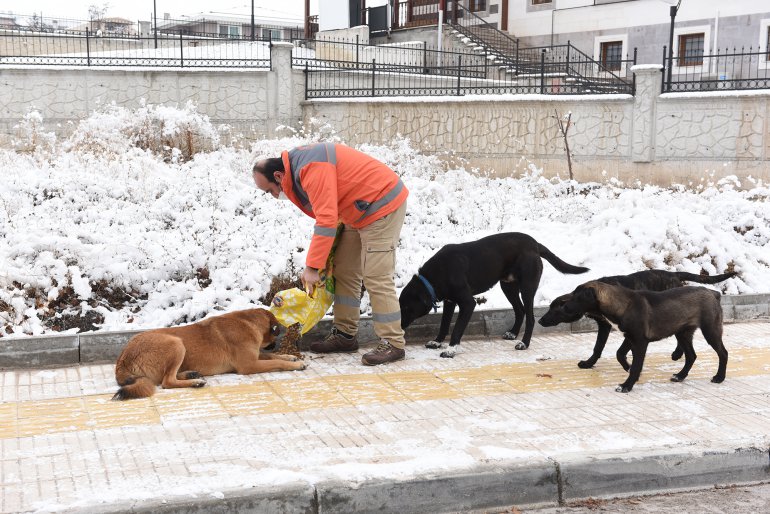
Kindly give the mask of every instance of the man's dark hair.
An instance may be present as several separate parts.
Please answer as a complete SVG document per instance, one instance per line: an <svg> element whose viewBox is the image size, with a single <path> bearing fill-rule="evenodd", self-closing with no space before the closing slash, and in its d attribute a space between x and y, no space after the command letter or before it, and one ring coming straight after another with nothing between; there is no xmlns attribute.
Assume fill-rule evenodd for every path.
<svg viewBox="0 0 770 514"><path fill-rule="evenodd" d="M261 174L271 183L277 184L278 183L275 179L274 172L279 171L285 171L282 158L279 157L275 158L266 158L262 167L258 165L263 161L258 161L253 168L253 172Z"/></svg>

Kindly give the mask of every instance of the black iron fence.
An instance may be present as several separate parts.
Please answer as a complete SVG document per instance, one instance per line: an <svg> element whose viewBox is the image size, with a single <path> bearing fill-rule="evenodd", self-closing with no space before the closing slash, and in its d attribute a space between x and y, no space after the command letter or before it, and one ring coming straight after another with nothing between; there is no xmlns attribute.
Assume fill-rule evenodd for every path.
<svg viewBox="0 0 770 514"><path fill-rule="evenodd" d="M180 35L163 35L147 37L122 37L96 36L87 31L83 35L68 34L30 33L13 31L0 35L0 64L93 66L202 67L270 68L270 42L266 40L238 40Z"/></svg>
<svg viewBox="0 0 770 514"><path fill-rule="evenodd" d="M669 60L666 47L663 49L663 77L662 92L770 89L770 50L762 51L744 48L720 51L710 54L695 52L674 56Z"/></svg>
<svg viewBox="0 0 770 514"><path fill-rule="evenodd" d="M83 19L41 16L37 14L27 15L5 15L0 20L0 30L6 30L25 33L32 32L65 35L79 35L83 36L87 33L93 36L128 37L147 37L151 35L183 35L211 38L244 39L266 39L290 41L297 38L305 37L303 26L281 25L260 21L258 17L253 25L249 14L229 15L225 18L219 17L195 16L176 19L164 17L146 20L130 20L118 17L101 16L88 19ZM309 19L311 35L317 31L317 15Z"/></svg>
<svg viewBox="0 0 770 514"><path fill-rule="evenodd" d="M401 46L374 47L347 42L327 42L315 41L313 45L297 46L292 63L305 69L306 98L382 97L391 96L458 96L472 94L581 94L634 93L635 81L630 69L636 62L636 51L633 58L615 61L619 68L615 73L568 45L520 50L518 63L494 64L488 54L447 52L440 52L425 45L407 50Z"/></svg>
<svg viewBox="0 0 770 514"><path fill-rule="evenodd" d="M636 62L636 50L632 57L610 62L597 61L569 44L534 48L506 43L506 58L501 60L495 51L481 45L466 51L439 50L423 42L380 45L363 44L356 40L303 39L292 36L294 47L292 65L306 70L307 98L340 97L492 94L509 93L574 94L635 93L635 82L631 68ZM271 41L283 38L269 31L252 41L249 34L234 37L212 34L163 33L138 36L113 25L110 34L106 25L94 32L77 24L78 20L60 20L55 26L42 18L29 17L23 29L0 26L0 64L94 66L207 67L270 68ZM770 89L770 51L746 49L676 55L669 61L664 47L662 92ZM475 19L463 12L462 18Z"/></svg>
<svg viewBox="0 0 770 514"><path fill-rule="evenodd" d="M459 75L465 78L487 78L491 73L496 71L484 54L439 50L423 42L400 43L381 45L372 45L359 42L359 38L353 39L333 39L295 40L292 64L314 71L328 70L349 71L370 71L412 74L455 76Z"/></svg>
<svg viewBox="0 0 770 514"><path fill-rule="evenodd" d="M561 81L570 85L574 89L580 89L574 93L619 93L634 94L635 88L634 75L630 68L637 63L637 52L635 48L631 58L614 60L611 65L597 61L569 43L542 47L517 47L515 57L506 67L507 71L518 77L537 77L542 83L546 77L558 77Z"/></svg>
<svg viewBox="0 0 770 514"><path fill-rule="evenodd" d="M249 16L243 16L233 17L229 19L211 18L201 16L178 19L171 19L167 18L155 20L158 34L173 35L180 34L210 38L247 39L268 39L289 41L304 37L305 28L298 26L284 26L272 24L259 23L251 24ZM150 25L149 30L155 31Z"/></svg>

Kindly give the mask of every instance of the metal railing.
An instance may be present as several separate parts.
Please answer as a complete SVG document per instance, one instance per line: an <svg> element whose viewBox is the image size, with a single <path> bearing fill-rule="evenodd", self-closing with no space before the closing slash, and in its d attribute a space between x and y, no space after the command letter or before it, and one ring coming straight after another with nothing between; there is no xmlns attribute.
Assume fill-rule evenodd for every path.
<svg viewBox="0 0 770 514"><path fill-rule="evenodd" d="M769 89L770 85L770 50L760 51L749 48L747 52L745 48L721 51L711 54L696 54L675 56L669 62L666 46L663 50L663 71L662 92Z"/></svg>
<svg viewBox="0 0 770 514"><path fill-rule="evenodd" d="M426 64L420 62L400 63L383 61L376 58L366 61L361 59L337 60L322 60L317 49L315 58L311 59L295 56L294 64L304 66L306 98L384 97L389 96L448 96L533 93L542 94L603 94L616 93L633 94L635 83L629 67L636 62L636 51L633 58L618 62L630 75L625 79L601 67L593 60L573 51L569 44L545 49L530 49L538 54L539 62L531 62L516 75L506 73L484 63L484 74L473 74L481 70L481 64L466 65L464 59L480 56L472 54L456 54L457 60L439 64L433 61ZM436 57L443 56L443 52L434 51Z"/></svg>
<svg viewBox="0 0 770 514"><path fill-rule="evenodd" d="M305 28L300 26L284 26L272 24L257 23L252 27L247 16L241 16L241 20L234 18L229 21L223 21L222 19L201 17L193 17L182 19L156 19L158 34L176 35L181 34L192 36L211 38L251 39L252 29L256 39L266 39L290 41L294 39L304 37Z"/></svg>
<svg viewBox="0 0 770 514"><path fill-rule="evenodd" d="M81 35L63 35L43 33L14 32L0 35L0 64L94 66L202 67L270 68L270 43L266 40L249 41L179 35L160 35L156 37L115 37L95 36L88 31Z"/></svg>
<svg viewBox="0 0 770 514"><path fill-rule="evenodd" d="M496 24L487 22L457 1L453 1L451 13L448 23L470 41L485 49L499 63L514 65L519 51L519 42L505 33L497 29Z"/></svg>
<svg viewBox="0 0 770 514"><path fill-rule="evenodd" d="M618 93L635 94L634 76L630 69L637 62L637 48L634 49L633 57L614 61L610 63L601 63L581 51L568 42L564 45L556 45L544 47L535 47L519 48L514 73L519 76L526 75L550 74L552 76L562 76L564 80L578 88L585 89L579 93Z"/></svg>
<svg viewBox="0 0 770 514"><path fill-rule="evenodd" d="M202 16L178 19L162 18L135 21L109 16L91 19L84 19L53 17L34 15L7 15L0 24L0 30L68 35L98 35L114 37L132 37L154 35L156 30L159 35L184 35L210 38L251 39L252 31L257 39L271 38L275 40L289 40L304 37L304 27L261 23L256 23L252 27L249 15L228 15L228 19ZM317 29L317 15L314 20L310 20L311 32Z"/></svg>
<svg viewBox="0 0 770 514"><path fill-rule="evenodd" d="M292 65L314 71L318 70L365 71L391 72L406 74L440 75L454 77L458 75L465 78L485 78L494 71L485 56L470 52L440 51L423 42L419 42L384 45L363 44L358 37L354 39L334 39L294 40L295 48L293 52Z"/></svg>
<svg viewBox="0 0 770 514"><path fill-rule="evenodd" d="M467 44L475 45L478 50L483 50L494 62L508 73L518 76L524 76L543 73L552 76L560 76L573 85L582 86L585 90L578 93L599 92L620 92L633 94L634 90L633 77L626 63L636 63L636 49L633 60L628 59L615 61L609 64L597 61L576 48L569 42L565 45L554 45L546 47L523 47L518 40L497 29L496 25L488 23L458 2L452 2L451 16L448 22Z"/></svg>

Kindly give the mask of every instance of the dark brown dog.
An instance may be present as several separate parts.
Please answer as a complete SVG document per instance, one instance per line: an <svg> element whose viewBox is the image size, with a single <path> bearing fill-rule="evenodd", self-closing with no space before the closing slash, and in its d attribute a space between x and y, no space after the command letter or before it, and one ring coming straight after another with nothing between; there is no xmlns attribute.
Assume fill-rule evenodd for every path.
<svg viewBox="0 0 770 514"><path fill-rule="evenodd" d="M712 276L700 275L684 272L673 272L662 270L645 270L631 274L602 277L596 280L604 283L618 285L634 290L661 291L685 286L687 281L705 284L715 284L737 275L736 271ZM612 328L611 324L597 312L586 312L585 316L596 321L598 326L598 332L593 352L590 358L578 362L579 367L585 369L593 367L600 357ZM549 310L538 322L544 326L554 326L563 322L576 322L583 316L564 317L563 313L559 316L562 321L554 322L555 317L565 303L572 297L572 292L556 298L550 305ZM682 350L678 347L672 354L672 360L678 360L682 355Z"/></svg>
<svg viewBox="0 0 770 514"><path fill-rule="evenodd" d="M699 287L681 287L661 292L635 291L619 286L592 280L577 287L558 311L553 311L551 320L556 324L578 315L582 316L588 312L597 313L618 326L625 338L617 352L617 359L626 371L630 370L628 379L615 390L619 392L630 392L639 378L649 342L660 340L674 335L685 356L685 362L681 371L672 376L672 381L683 381L687 376L696 358L692 342L694 331L699 328L707 342L717 353L719 362L717 374L712 378L712 382L721 383L725 378L728 354L722 342L722 311L719 292ZM634 360L630 366L625 358L630 349Z"/></svg>
<svg viewBox="0 0 770 514"><path fill-rule="evenodd" d="M120 388L114 396L113 401L153 396L157 385L167 388L202 387L207 383L202 376L234 372L240 374L252 374L272 371L301 370L307 367L294 356L265 353L260 351L272 347L275 337L280 333L280 326L272 313L264 309L247 309L218 316L185 326L151 330L134 336L128 343L117 360L115 374Z"/></svg>

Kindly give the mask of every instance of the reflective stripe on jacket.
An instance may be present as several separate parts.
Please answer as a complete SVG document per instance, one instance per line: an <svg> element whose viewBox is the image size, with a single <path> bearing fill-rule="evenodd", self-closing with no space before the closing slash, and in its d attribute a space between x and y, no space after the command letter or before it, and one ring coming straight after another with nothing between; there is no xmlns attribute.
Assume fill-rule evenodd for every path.
<svg viewBox="0 0 770 514"><path fill-rule="evenodd" d="M339 221L356 229L364 227L398 209L408 196L408 191L396 173L381 162L363 153L344 145L331 143L319 143L296 148L282 153L285 173L281 186L287 197L305 213L317 219L306 262L307 266L320 269L324 268L336 233L336 228Z"/></svg>

